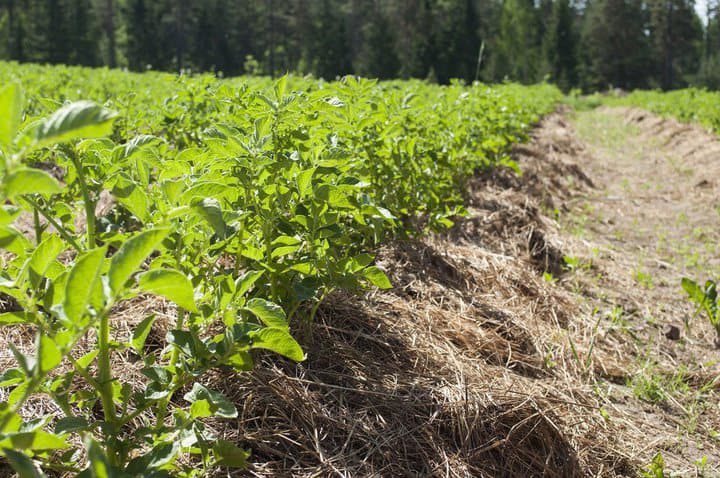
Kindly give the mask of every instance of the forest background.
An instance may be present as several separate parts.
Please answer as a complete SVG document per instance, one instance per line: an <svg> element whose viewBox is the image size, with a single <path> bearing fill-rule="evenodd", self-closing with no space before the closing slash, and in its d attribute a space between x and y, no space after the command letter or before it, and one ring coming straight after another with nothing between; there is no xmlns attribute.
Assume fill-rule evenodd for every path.
<svg viewBox="0 0 720 478"><path fill-rule="evenodd" d="M330 79L347 74L381 78L423 78L445 84L453 80L497 82L506 79L526 83L548 80L567 90L579 88L587 92L615 88L655 88L670 89L692 86L720 89L720 9L717 0L709 0L696 7L693 0L441 0L0 0L0 59L57 64L122 67L133 70L208 71L227 76L244 74L277 76L288 71Z"/></svg>

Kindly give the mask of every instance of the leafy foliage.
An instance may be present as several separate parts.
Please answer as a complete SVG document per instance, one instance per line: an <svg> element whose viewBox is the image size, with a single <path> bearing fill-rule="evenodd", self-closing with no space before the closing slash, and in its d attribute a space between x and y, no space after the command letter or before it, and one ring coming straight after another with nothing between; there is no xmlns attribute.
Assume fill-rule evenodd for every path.
<svg viewBox="0 0 720 478"><path fill-rule="evenodd" d="M38 337L31 354L12 348L18 367L4 371L0 383L9 393L0 407L0 452L22 476L42 476L40 470L56 467L85 476L201 476L204 466L244 467L248 452L231 443L216 439L203 424L205 418L236 418L236 406L204 380L210 370L242 373L252 368L254 354L260 349L300 362L306 354L291 333L298 319L310 320L323 298L334 289L391 288L387 275L374 263L372 252L381 241L448 227L462 210L466 182L477 170L506 162L511 143L522 140L529 125L554 106L560 95L553 86L435 87L419 82L379 82L350 78L331 84L294 78L215 81L209 77L179 78L159 74L135 75L118 72L0 64L0 70L30 86L26 98L13 83L0 94L0 110L15 116L0 125L0 247L4 248L0 291L14 298L19 310L0 313L0 327L28 326ZM142 318L130 337L118 337L112 322L117 307L146 293L173 303L177 319L166 329L164 350L151 349L146 342L158 324L154 314ZM49 396L63 413L26 423L18 413L36 393ZM134 354L142 364L143 384L129 383L112 364L117 354ZM22 213L33 216L34 234L24 235L14 225ZM113 207L100 214L101 198L112 197ZM95 339L93 350L81 355L80 344ZM77 464L78 448L84 448L88 463ZM47 98L67 98L65 105ZM197 460L177 460L188 453ZM93 100L71 101L75 95Z"/></svg>
<svg viewBox="0 0 720 478"><path fill-rule="evenodd" d="M716 133L720 133L720 112L716 106L720 100L720 93L696 88L689 88L670 92L652 91L635 91L625 97L613 98L608 98L606 102L610 104L617 104L638 106L666 117L673 117L683 122L689 123L694 122L700 124Z"/></svg>
<svg viewBox="0 0 720 478"><path fill-rule="evenodd" d="M692 280L687 278L682 278L682 287L688 295L691 301L697 305L697 309L696 314L703 313L712 326L714 327L718 335L718 339L720 342L720 308L718 302L718 297L717 284L711 280L706 281L704 285L701 285Z"/></svg>

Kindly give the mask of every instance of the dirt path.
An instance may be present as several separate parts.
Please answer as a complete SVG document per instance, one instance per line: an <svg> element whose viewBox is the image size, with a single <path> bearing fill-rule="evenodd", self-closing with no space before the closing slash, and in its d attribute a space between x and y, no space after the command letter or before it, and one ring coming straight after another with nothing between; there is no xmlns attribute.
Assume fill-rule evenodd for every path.
<svg viewBox="0 0 720 478"><path fill-rule="evenodd" d="M720 471L720 415L718 398L720 354L714 345L716 334L703 318L696 318L679 284L682 276L700 280L717 277L720 270L720 160L720 141L698 128L659 118L637 109L601 108L596 111L576 113L572 118L572 126L587 148L576 160L595 185L565 202L567 210L558 213L569 261L575 272L562 280L566 286L585 298L585 313L597 317L597 344L604 350L614 339L627 360L618 363L618 376L613 385L597 379L612 419L626 423L628 454L646 464L654 452L661 452L668 470L684 476L717 476Z"/></svg>

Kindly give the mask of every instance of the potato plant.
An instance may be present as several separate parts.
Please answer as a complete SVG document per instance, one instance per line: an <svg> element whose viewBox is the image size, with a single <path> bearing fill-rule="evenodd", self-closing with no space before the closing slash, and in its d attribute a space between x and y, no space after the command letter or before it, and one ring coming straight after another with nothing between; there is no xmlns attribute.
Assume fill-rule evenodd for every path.
<svg viewBox="0 0 720 478"><path fill-rule="evenodd" d="M0 63L0 72L23 83L12 82L0 90L0 261L0 293L12 298L13 308L0 312L0 327L20 327L36 336L32 351L9 345L18 365L1 373L0 384L7 398L0 405L0 453L21 476L42 476L46 471L91 476L201 476L211 467L244 467L249 453L239 444L218 439L205 425L206 418L231 419L239 414L230 400L208 386L207 372L240 373L252 370L254 350L262 349L299 362L306 356L290 330L299 320L311 321L323 299L335 289L391 288L385 273L374 264L373 250L385 240L446 228L462 212L466 182L479 169L507 162L510 144L522 140L530 124L552 108L560 93L550 86L433 86L418 82L379 82L352 78L330 84L307 79L216 80L206 76L177 78L160 74L134 75L113 71ZM131 337L120 337L114 325L115 314L126 302L143 300L156 295L173 305L174 322L162 327L154 314L139 318ZM24 404L38 394L49 398L59 412L43 417L28 417ZM114 359L130 354L138 358L143 381L128 379ZM162 351L145 343L154 329L165 335Z"/></svg>
<svg viewBox="0 0 720 478"><path fill-rule="evenodd" d="M682 287L688 295L691 301L697 305L696 315L702 313L714 328L717 334L716 345L720 347L720 308L718 302L717 282L708 279L703 286L688 278L682 278Z"/></svg>

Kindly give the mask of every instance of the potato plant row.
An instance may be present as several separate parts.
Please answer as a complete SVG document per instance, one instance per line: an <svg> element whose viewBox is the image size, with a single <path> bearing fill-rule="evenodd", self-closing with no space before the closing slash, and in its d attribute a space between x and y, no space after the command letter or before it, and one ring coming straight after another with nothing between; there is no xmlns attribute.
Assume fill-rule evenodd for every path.
<svg viewBox="0 0 720 478"><path fill-rule="evenodd" d="M212 370L242 373L252 369L254 350L261 349L301 362L306 354L291 333L300 321L311 321L322 300L335 289L361 291L368 287L392 287L384 272L374 264L373 252L381 242L447 228L462 214L467 181L479 170L509 163L509 146L524 139L530 126L560 101L560 91L548 85L436 86L417 81L380 82L349 77L333 82L296 77L219 79L207 76L179 77L171 75L0 63L0 248L0 292L7 306L0 312L0 327L19 327L36 338L32 349L9 345L17 365L0 374L0 452L20 476L37 477L46 473L85 476L203 476L210 467L244 467L249 453L239 445L215 437L204 424L207 418L232 419L239 414L233 402L206 385L205 375ZM116 334L114 317L124 304L156 296L169 303L174 313L161 350L145 343L150 333L161 328L155 313L139 318L131 336ZM128 380L116 364L120 355L141 362L142 382ZM33 417L27 404L39 395L53 402L55 414Z"/></svg>
<svg viewBox="0 0 720 478"><path fill-rule="evenodd" d="M608 103L640 107L666 117L672 117L686 123L697 123L716 133L720 133L720 111L717 106L720 102L720 93L697 88L684 89L665 92L657 90L651 91L637 90L623 97L607 99Z"/></svg>

